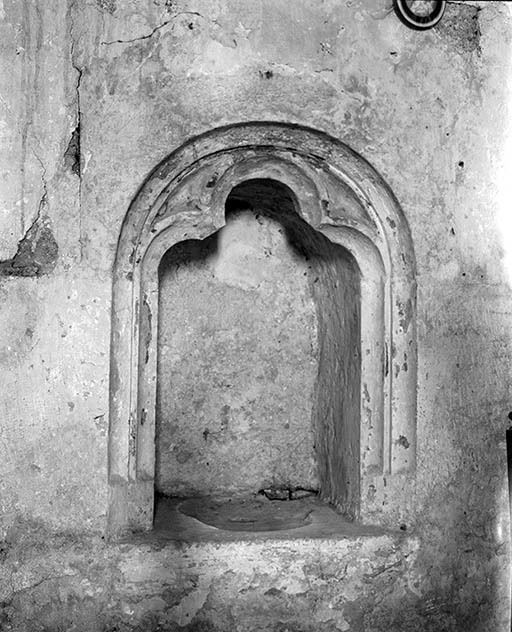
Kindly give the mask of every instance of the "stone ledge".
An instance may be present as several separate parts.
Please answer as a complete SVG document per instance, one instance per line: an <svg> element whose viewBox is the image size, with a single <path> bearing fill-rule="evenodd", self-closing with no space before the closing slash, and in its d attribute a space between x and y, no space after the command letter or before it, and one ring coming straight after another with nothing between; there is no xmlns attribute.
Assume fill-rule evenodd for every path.
<svg viewBox="0 0 512 632"><path fill-rule="evenodd" d="M169 539L169 532L157 531L110 543L94 537L76 539L71 536L42 537L42 533L20 539L4 549L0 580L0 628L6 632L68 630L82 632L123 632L131 630L241 631L280 630L363 630L357 623L366 613L375 610L383 600L399 609L418 599L407 587L419 541L409 534L380 531L373 533L355 527L352 534L312 538L304 537L264 536L248 541L246 537L224 541L212 539L192 542ZM372 630L387 630L385 624Z"/></svg>

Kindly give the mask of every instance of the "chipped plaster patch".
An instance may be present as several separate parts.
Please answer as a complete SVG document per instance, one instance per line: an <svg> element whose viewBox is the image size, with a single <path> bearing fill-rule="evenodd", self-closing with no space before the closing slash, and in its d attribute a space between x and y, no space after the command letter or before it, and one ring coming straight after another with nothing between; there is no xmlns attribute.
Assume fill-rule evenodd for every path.
<svg viewBox="0 0 512 632"><path fill-rule="evenodd" d="M204 606L211 588L212 578L207 576L200 577L197 589L185 596L180 603L175 606L169 613L168 617L182 627L190 623L196 615Z"/></svg>

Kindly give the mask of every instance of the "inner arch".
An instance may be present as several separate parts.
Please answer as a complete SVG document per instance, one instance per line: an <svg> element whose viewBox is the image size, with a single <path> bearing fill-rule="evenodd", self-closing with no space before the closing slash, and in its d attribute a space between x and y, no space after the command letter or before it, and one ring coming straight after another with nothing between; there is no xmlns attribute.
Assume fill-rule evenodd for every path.
<svg viewBox="0 0 512 632"><path fill-rule="evenodd" d="M360 271L349 253L306 224L296 212L297 204L293 192L279 181L253 178L233 187L225 202L226 226L206 239L180 242L166 252L159 266L159 326L158 351L156 491L171 496L247 497L265 489L282 495L313 491L351 516L357 515L359 494L360 354Z"/></svg>

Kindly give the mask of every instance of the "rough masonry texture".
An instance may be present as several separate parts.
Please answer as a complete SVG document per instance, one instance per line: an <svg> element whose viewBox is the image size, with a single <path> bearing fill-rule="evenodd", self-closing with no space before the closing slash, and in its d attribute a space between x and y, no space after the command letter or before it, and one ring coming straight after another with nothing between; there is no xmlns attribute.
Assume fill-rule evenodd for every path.
<svg viewBox="0 0 512 632"><path fill-rule="evenodd" d="M205 631L485 632L510 629L509 538L505 443L511 397L511 254L506 220L510 213L506 167L512 140L510 104L512 46L510 14L506 2L449 2L441 24L425 32L410 31L396 18L389 0L260 0L66 0L0 1L0 119L2 184L0 194L0 629L14 632L162 630ZM153 531L130 533L152 525L154 489L174 493L180 473L183 493L212 493L212 480L198 467L210 447L219 453L241 440L257 416L265 417L247 451L262 452L262 460L243 460L257 487L279 462L289 486L324 490L323 499L354 520L338 530L231 534L173 514L174 531L163 517ZM297 197L289 216L306 224L290 241L283 240L283 196L256 218L268 190L243 183L256 179L283 183ZM252 360L235 396L227 396L229 369L251 346ZM187 340L210 326L210 352L195 352ZM169 422L173 406L195 417L192 424ZM215 480L227 477L227 492L242 490L220 465ZM291 424L301 449L285 450ZM241 344L245 312L252 332ZM225 315L212 304L224 293ZM330 338L347 343L334 354ZM279 427L269 440L271 414ZM203 371L210 381L196 394ZM225 248L208 254L215 239ZM289 336L278 354L276 339ZM219 463L234 463L228 450Z"/></svg>

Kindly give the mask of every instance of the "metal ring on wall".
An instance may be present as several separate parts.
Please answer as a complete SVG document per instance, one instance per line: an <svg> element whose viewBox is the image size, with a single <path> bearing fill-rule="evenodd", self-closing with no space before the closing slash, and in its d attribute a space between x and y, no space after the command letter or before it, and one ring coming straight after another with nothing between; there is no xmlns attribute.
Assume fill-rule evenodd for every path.
<svg viewBox="0 0 512 632"><path fill-rule="evenodd" d="M422 30L428 29L436 25L441 19L444 13L446 5L446 0L394 0L394 7L397 14L401 21L411 28Z"/></svg>

